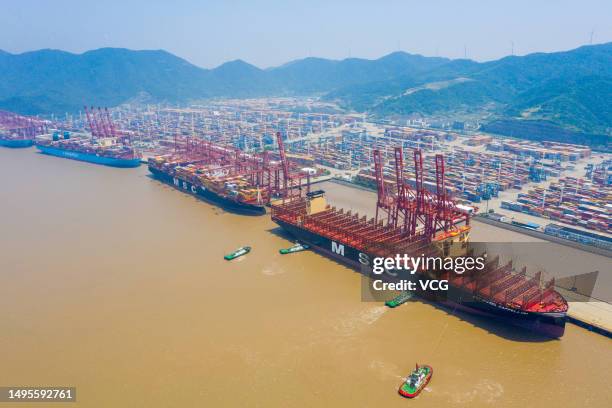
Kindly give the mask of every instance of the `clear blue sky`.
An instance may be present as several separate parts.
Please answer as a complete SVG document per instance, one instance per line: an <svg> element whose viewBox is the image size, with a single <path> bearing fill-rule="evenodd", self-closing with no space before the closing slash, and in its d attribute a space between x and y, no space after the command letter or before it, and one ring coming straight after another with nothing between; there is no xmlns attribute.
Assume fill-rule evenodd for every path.
<svg viewBox="0 0 612 408"><path fill-rule="evenodd" d="M510 54L513 41L515 54L521 55L533 52L565 50L589 43L590 33L594 30L593 43L612 42L612 0L490 0L474 1L470 0L324 1L317 0L285 1L256 0L248 1L164 0L4 0L0 14L0 49L15 53L44 48L53 48L76 52L102 47L124 47L132 49L164 49L203 67L214 67L228 60L242 59L261 67L275 66L294 59L312 56L340 59L348 57L376 58L398 49L430 56L463 57L466 46L468 58L479 60L495 59Z"/></svg>

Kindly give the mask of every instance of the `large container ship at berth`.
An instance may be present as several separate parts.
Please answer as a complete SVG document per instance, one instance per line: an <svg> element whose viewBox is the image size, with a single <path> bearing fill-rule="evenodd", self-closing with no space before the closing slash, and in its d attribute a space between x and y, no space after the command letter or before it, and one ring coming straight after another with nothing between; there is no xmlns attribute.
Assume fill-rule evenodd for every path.
<svg viewBox="0 0 612 408"><path fill-rule="evenodd" d="M311 173L297 168L287 160L281 135L278 131L276 135L279 149L280 161L271 159L268 151L254 152L246 152L233 146L218 144L202 138L188 137L175 137L173 153L151 158L148 162L149 169L155 178L167 183L182 191L192 194L232 212L245 215L264 215L271 198L290 195L298 191L303 177L309 180Z"/></svg>
<svg viewBox="0 0 612 408"><path fill-rule="evenodd" d="M51 138L45 137L40 137L36 139L36 146L42 153L59 157L122 168L131 168L138 167L141 163L141 158L132 147L118 142L116 138L98 138L94 139L84 136L74 136L65 131L61 137L56 131Z"/></svg>
<svg viewBox="0 0 612 408"><path fill-rule="evenodd" d="M395 149L396 192L388 192L388 183L384 180L380 151L373 152L378 191L376 218L369 219L328 205L323 191L315 191L300 197L273 202L271 208L272 220L300 241L329 256L370 275L373 259L377 257L394 257L398 254L416 257L427 256L459 257L472 254L469 248L470 216L474 209L456 204L448 197L444 183L444 161L441 155L436 156L437 184L435 194L422 187L422 158L420 150L415 150L415 182L410 185L404 180L402 149ZM554 280L543 284L540 273L531 278L526 276L526 268L516 273L511 263L501 264L498 257L488 257L484 270L473 273L458 274L452 271L433 272L424 270L418 271L414 277L419 280L448 279L450 288L437 300L445 306L491 318L555 338L564 335L568 303L554 288Z"/></svg>
<svg viewBox="0 0 612 408"><path fill-rule="evenodd" d="M0 146L14 148L21 148L30 147L34 144L33 139L16 138L6 135L0 134Z"/></svg>
<svg viewBox="0 0 612 408"><path fill-rule="evenodd" d="M129 135L115 129L108 110L90 108L84 107L91 134L72 134L67 131L54 131L52 136L38 137L35 142L36 146L42 153L59 157L122 168L133 168L141 165L141 157L131 144Z"/></svg>
<svg viewBox="0 0 612 408"><path fill-rule="evenodd" d="M203 163L199 161L185 161L169 155L150 158L148 162L148 168L154 177L175 187L180 190L200 197L229 211L247 215L266 215L267 190L254 187L244 175L236 174L232 175L227 167L214 164Z"/></svg>

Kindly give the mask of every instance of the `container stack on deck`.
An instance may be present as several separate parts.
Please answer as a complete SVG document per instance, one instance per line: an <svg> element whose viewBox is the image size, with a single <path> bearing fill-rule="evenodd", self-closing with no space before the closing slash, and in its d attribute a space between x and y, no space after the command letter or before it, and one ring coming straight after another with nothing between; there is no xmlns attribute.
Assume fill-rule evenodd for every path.
<svg viewBox="0 0 612 408"><path fill-rule="evenodd" d="M174 177L197 186L202 186L220 196L235 199L241 203L260 204L268 203L272 197L289 196L299 193L304 185L308 191L308 179L317 175L316 171L307 171L299 163L288 161L281 135L278 131L276 136L279 147L279 160L275 160L271 152L248 153L234 147L230 147L192 137L178 138L175 145L175 149L171 154L149 158L149 166L152 172ZM175 186L177 181L173 179Z"/></svg>
<svg viewBox="0 0 612 408"><path fill-rule="evenodd" d="M138 156L135 151L131 146L116 143L114 140L109 139L107 143L105 139L92 140L88 135L74 135L64 131L62 135L56 131L50 138L46 137L41 137L37 139L37 144L52 147L59 148L65 150L74 151L101 156L110 157L121 159L132 159Z"/></svg>
<svg viewBox="0 0 612 408"><path fill-rule="evenodd" d="M151 158L152 163L159 167L163 166L169 168L174 175L195 185L204 186L208 189L220 195L229 197L234 196L241 202L250 203L265 202L269 202L268 190L255 186L253 182L253 177L248 172L236 173L232 169L225 166L213 165L201 163L185 163L180 160L172 159L165 161L164 157Z"/></svg>

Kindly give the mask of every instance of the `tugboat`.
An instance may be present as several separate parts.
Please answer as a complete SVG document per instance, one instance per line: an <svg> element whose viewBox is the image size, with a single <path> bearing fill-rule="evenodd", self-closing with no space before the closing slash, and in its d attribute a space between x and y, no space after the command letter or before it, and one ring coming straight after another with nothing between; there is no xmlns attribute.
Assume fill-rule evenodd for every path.
<svg viewBox="0 0 612 408"><path fill-rule="evenodd" d="M424 365L420 366L416 363L416 368L400 387L398 391L400 395L409 398L413 398L417 396L425 387L430 380L433 373L432 367L428 365Z"/></svg>
<svg viewBox="0 0 612 408"><path fill-rule="evenodd" d="M279 250L280 254L289 254L306 250L310 248L310 246L306 244L296 243L296 244L290 247L291 248L281 249Z"/></svg>
<svg viewBox="0 0 612 408"><path fill-rule="evenodd" d="M239 248L231 253L224 256L224 259L229 261L237 258L241 256L245 255L249 253L252 247L246 246Z"/></svg>
<svg viewBox="0 0 612 408"><path fill-rule="evenodd" d="M413 297L413 293L405 291L401 293L397 296L392 299L385 302L385 305L390 308L394 308L401 305L406 302Z"/></svg>

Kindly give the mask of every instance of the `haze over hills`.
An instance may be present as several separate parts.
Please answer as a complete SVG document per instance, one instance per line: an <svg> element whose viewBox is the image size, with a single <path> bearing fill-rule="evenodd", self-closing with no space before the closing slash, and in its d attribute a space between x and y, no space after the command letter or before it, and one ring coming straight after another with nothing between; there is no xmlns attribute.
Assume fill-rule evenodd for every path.
<svg viewBox="0 0 612 408"><path fill-rule="evenodd" d="M355 58L338 61L315 58L308 58L292 62L276 68L263 70L241 60L230 61L210 70L197 67L182 59L164 51L135 51L124 49L103 48L78 55L56 50L41 50L15 55L4 52L0 53L0 75L7 80L0 84L0 107L32 114L78 110L85 103L113 106L144 93L154 102L184 102L199 98L322 94L338 88L375 80L385 80L411 72L421 72L449 61L442 58L430 58L404 53L394 53L376 60L368 60Z"/></svg>
<svg viewBox="0 0 612 408"><path fill-rule="evenodd" d="M55 50L41 50L14 55L0 50L0 108L28 114L60 113L79 110L84 103L105 106L114 106L136 98L152 102L182 103L204 98L302 95L317 95L351 109L368 112L379 118L404 118L416 115L454 115L463 113L486 112L489 124L499 133L512 133L513 123L520 122L520 127L544 124L545 129L565 129L569 131L610 136L612 127L611 99L612 77L612 42L603 45L586 46L570 51L505 57L499 60L481 63L465 59L454 60L396 52L375 60L352 58L339 61L319 58L307 58L264 70L240 60L231 61L213 69L202 69L165 51L135 51L124 49L105 48L76 54Z"/></svg>

